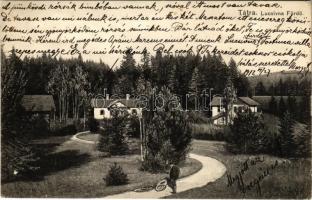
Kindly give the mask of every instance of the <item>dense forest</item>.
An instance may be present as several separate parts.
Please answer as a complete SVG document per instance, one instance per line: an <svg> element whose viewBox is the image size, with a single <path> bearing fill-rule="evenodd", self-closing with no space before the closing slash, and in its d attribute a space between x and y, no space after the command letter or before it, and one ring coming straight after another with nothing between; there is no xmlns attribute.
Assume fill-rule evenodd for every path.
<svg viewBox="0 0 312 200"><path fill-rule="evenodd" d="M8 164L2 167L2 179L11 178L5 176L13 173L12 169L17 169L21 171L25 169L37 169L35 164L38 160L37 152L29 144L31 138L42 134L44 124L40 118L36 119L28 117L21 105L21 100L24 94L52 94L55 103L57 120L60 124L65 126L74 121L79 122L80 117L94 117L88 113L91 109L90 100L106 90L110 94L121 96L128 94L137 95L166 86L171 93L180 97L182 107L185 108L185 102L186 94L193 94L199 96L205 90L213 89L213 94L221 94L227 99L232 99L234 93L238 96L252 96L253 90L257 90L257 95L271 95L268 112L281 116L287 110L299 121L309 123L310 88L310 81L282 81L270 88L266 88L261 82L257 82L256 87L251 87L247 77L241 74L232 58L227 65L220 55L190 55L180 56L164 55L159 51L153 57L148 53L143 54L141 60L136 62L129 50L124 56L120 65L113 68L102 61L98 62L85 60L81 57L68 59L57 58L44 54L35 58L26 57L22 59L17 56L14 49L6 56L1 48L1 94L2 162ZM296 101L295 95L301 95L301 101ZM289 98L277 98L277 95L285 95ZM209 116L209 112L204 113Z"/></svg>
<svg viewBox="0 0 312 200"><path fill-rule="evenodd" d="M309 102L309 96L311 95L310 86L311 82L309 78L300 79L297 77L292 77L280 78L279 81L275 80L278 76L267 77L265 83L260 77L255 80L251 77L248 78L240 73L234 60L232 58L227 65L220 55L196 55L174 56L158 52L152 57L147 51L142 55L141 60L137 63L130 50L124 55L120 65L113 68L102 61L98 62L86 60L81 57L68 59L54 58L45 54L35 58L30 58L26 57L21 60L15 54L14 48L11 53L6 57L1 49L2 61L2 65L12 69L19 68L23 73L24 78L22 90L23 94L52 94L57 108L57 116L60 121L65 121L69 118L80 119L90 108L90 99L98 94L102 94L106 88L108 93L120 96L124 96L127 94L135 95L142 94L149 88L160 88L164 86L168 87L172 93L179 96L183 107L185 108L186 94L194 94L199 96L205 90L213 89L213 94L224 94L224 90L227 82L231 80L238 96L299 96L303 96L303 102L296 101L295 106L291 97L289 105L285 103L287 110L293 110L297 112L294 116L300 116L299 110L304 110L303 106L307 106ZM6 70L2 70L2 76L5 77L5 73L10 73ZM271 107L275 105L273 100Z"/></svg>
<svg viewBox="0 0 312 200"><path fill-rule="evenodd" d="M39 57L33 58L24 57L22 60L15 55L14 48L11 53L7 58L2 51L3 65L9 68L19 67L24 72L25 78L23 92L25 94L52 94L54 98L57 110L58 119L62 121L70 118L74 118L78 119L88 109L89 103L91 98L98 94L103 94L105 87L110 94L121 95L129 94L136 95L140 94L148 88L160 88L164 86L168 87L173 94L180 95L183 107L187 93L199 95L205 89L213 88L213 94L222 94L226 83L230 77L239 97L250 95L250 89L247 78L238 71L236 64L232 59L228 65L223 60L221 55L212 55L208 54L203 56L197 55L176 56L168 55L164 55L158 51L155 56L151 56L147 53L143 54L140 62L136 62L130 51L125 54L119 68L112 69L102 61L98 63L92 61L84 60L81 55L77 58L67 59L59 58L57 59L45 54Z"/></svg>

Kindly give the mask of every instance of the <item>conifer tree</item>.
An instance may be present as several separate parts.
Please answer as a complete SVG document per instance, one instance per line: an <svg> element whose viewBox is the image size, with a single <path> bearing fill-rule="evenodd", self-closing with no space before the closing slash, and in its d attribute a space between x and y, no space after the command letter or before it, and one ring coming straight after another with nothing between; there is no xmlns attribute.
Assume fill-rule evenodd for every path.
<svg viewBox="0 0 312 200"><path fill-rule="evenodd" d="M278 109L279 116L283 116L287 109L286 105L282 96L280 97L279 106L279 111Z"/></svg>
<svg viewBox="0 0 312 200"><path fill-rule="evenodd" d="M271 98L269 104L269 112L273 114L277 114L277 103L274 96L271 96Z"/></svg>
<svg viewBox="0 0 312 200"><path fill-rule="evenodd" d="M104 122L104 130L101 131L101 135L100 136L98 146L97 146L99 151L108 152L113 155L123 155L127 153L129 149L128 146L126 133L127 135L127 123L128 119L126 118L128 117L126 113L122 111L118 110L111 110L111 112L112 118Z"/></svg>
<svg viewBox="0 0 312 200"><path fill-rule="evenodd" d="M280 155L284 157L294 156L295 147L295 144L293 132L294 121L288 111L286 111L280 121L279 135L278 139L279 143L279 147Z"/></svg>
<svg viewBox="0 0 312 200"><path fill-rule="evenodd" d="M193 69L192 77L189 89L189 91L192 95L193 94L197 95L199 92L199 87L198 82L199 76L198 67L195 66L194 71Z"/></svg>

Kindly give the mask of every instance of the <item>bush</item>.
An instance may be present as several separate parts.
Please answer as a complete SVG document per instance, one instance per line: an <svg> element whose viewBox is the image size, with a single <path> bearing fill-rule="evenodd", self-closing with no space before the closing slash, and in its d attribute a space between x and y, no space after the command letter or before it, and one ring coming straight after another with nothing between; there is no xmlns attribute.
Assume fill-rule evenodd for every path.
<svg viewBox="0 0 312 200"><path fill-rule="evenodd" d="M230 129L226 126L217 126L213 124L209 123L204 123L206 124L191 124L192 132L192 136L194 139L207 140L211 140L222 141L226 140L226 135L228 134L229 130Z"/></svg>
<svg viewBox="0 0 312 200"><path fill-rule="evenodd" d="M30 116L30 122L28 123L32 124L32 127L30 133L35 137L39 137L44 135L48 135L50 131L49 130L49 125L47 121L44 117L43 115L32 115L34 116Z"/></svg>
<svg viewBox="0 0 312 200"><path fill-rule="evenodd" d="M52 135L63 136L68 135L72 135L78 132L77 131L75 124L74 126L74 124L70 124L55 130L52 133Z"/></svg>
<svg viewBox="0 0 312 200"><path fill-rule="evenodd" d="M311 129L310 127L306 125L301 125L300 127L297 123L295 126L298 132L298 133L295 137L296 146L297 146L295 154L298 157L307 157L307 158L311 157Z"/></svg>
<svg viewBox="0 0 312 200"><path fill-rule="evenodd" d="M209 118L206 117L204 113L201 112L191 111L188 114L188 119L190 120L187 120L191 123L207 123L209 122Z"/></svg>
<svg viewBox="0 0 312 200"><path fill-rule="evenodd" d="M136 116L131 116L129 120L129 126L128 135L132 137L139 138L140 136L140 127L139 118Z"/></svg>
<svg viewBox="0 0 312 200"><path fill-rule="evenodd" d="M237 153L267 153L270 146L268 135L268 133L265 129L262 116L257 113L254 113L250 111L245 113L238 113L237 117L233 119L233 124L230 125L230 131L227 137L227 149L232 152Z"/></svg>
<svg viewBox="0 0 312 200"><path fill-rule="evenodd" d="M186 156L190 149L191 137L191 129L188 122L187 114L179 109L175 110L169 110L170 100L172 97L170 93L167 89L162 89L162 95L164 102L165 107L161 110L159 109L154 112L150 112L146 113L146 129L145 133L146 137L146 148L147 154L142 164L142 168L151 171L158 171L167 168L169 164L177 164L185 160Z"/></svg>
<svg viewBox="0 0 312 200"><path fill-rule="evenodd" d="M112 155L123 155L127 153L128 153L129 148L127 142L127 115L123 115L117 112L111 112L112 114L112 118L108 120L106 120L104 124L103 122L104 128L104 130L101 130L100 133L99 142L97 148L100 151L104 152L108 152Z"/></svg>
<svg viewBox="0 0 312 200"><path fill-rule="evenodd" d="M286 157L294 155L295 149L296 148L294 138L293 129L295 121L292 118L292 117L288 111L286 111L280 121L280 126L278 140L278 145L277 147L279 151L280 156Z"/></svg>
<svg viewBox="0 0 312 200"><path fill-rule="evenodd" d="M98 131L99 129L99 122L95 119L92 117L93 118L89 118L88 123L89 128L90 132L94 133Z"/></svg>
<svg viewBox="0 0 312 200"><path fill-rule="evenodd" d="M115 162L111 167L110 165L110 169L108 173L105 178L105 181L107 186L114 185L122 185L127 184L129 180L126 173L124 173L122 167L120 166Z"/></svg>

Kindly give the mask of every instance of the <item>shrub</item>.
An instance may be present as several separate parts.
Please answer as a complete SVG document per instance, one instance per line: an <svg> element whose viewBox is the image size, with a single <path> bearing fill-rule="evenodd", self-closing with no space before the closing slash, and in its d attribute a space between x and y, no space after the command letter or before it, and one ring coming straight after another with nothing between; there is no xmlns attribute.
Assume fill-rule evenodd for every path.
<svg viewBox="0 0 312 200"><path fill-rule="evenodd" d="M190 120L187 120L191 123L208 123L209 121L209 120L205 115L205 114L201 112L191 111L188 114L188 119Z"/></svg>
<svg viewBox="0 0 312 200"><path fill-rule="evenodd" d="M104 128L104 130L100 132L99 142L97 147L99 151L105 152L109 152L112 155L123 155L127 153L128 153L129 148L128 147L126 133L127 135L127 115L123 115L117 112L111 112L112 114L112 118L108 120L106 120L104 124L103 122Z"/></svg>
<svg viewBox="0 0 312 200"><path fill-rule="evenodd" d="M77 130L75 125L73 124L69 124L71 125L67 125L63 127L57 129L52 132L53 135L62 136L68 135L72 135L78 132L77 131Z"/></svg>
<svg viewBox="0 0 312 200"><path fill-rule="evenodd" d="M302 125L300 126L297 124L296 128L298 129L298 133L295 137L296 147L297 145L296 151L295 153L297 157L311 157L311 129L310 127L306 125Z"/></svg>
<svg viewBox="0 0 312 200"><path fill-rule="evenodd" d="M90 132L94 133L98 131L99 129L99 122L95 119L92 117L93 118L89 118L88 123L89 128Z"/></svg>
<svg viewBox="0 0 312 200"><path fill-rule="evenodd" d="M172 98L170 92L166 89L162 89L162 96L165 102L164 103L165 107L161 110L159 109L154 112L149 112L145 114L148 115L147 121L145 134L146 136L146 142L147 154L142 164L143 168L145 167L146 170L155 171L155 167L157 171L167 168L169 164L177 164L180 162L185 160L186 156L190 149L191 138L191 129L189 125L187 115L185 112L178 110L170 110L168 106L171 98Z"/></svg>
<svg viewBox="0 0 312 200"><path fill-rule="evenodd" d="M278 147L280 156L284 156L282 157L289 156L293 156L295 151L295 144L293 132L294 121L292 118L292 117L288 111L286 111L280 121L279 135L278 138Z"/></svg>
<svg viewBox="0 0 312 200"><path fill-rule="evenodd" d="M227 126L217 126L213 124L209 123L204 123L206 124L191 124L192 132L192 136L194 139L207 140L211 140L224 141L226 138L227 133L228 135L229 129Z"/></svg>
<svg viewBox="0 0 312 200"><path fill-rule="evenodd" d="M139 118L136 116L131 116L129 120L129 126L128 135L132 137L139 138L140 136L140 127Z"/></svg>
<svg viewBox="0 0 312 200"><path fill-rule="evenodd" d="M238 113L237 117L233 119L233 124L230 125L230 131L227 137L227 149L232 152L237 153L263 153L268 151L269 146L267 133L265 130L262 116L256 113L250 111L245 113Z"/></svg>
<svg viewBox="0 0 312 200"><path fill-rule="evenodd" d="M107 186L114 185L120 185L127 184L129 180L126 173L125 174L121 166L117 165L116 161L111 167L110 165L110 169L108 173L105 178L105 181Z"/></svg>

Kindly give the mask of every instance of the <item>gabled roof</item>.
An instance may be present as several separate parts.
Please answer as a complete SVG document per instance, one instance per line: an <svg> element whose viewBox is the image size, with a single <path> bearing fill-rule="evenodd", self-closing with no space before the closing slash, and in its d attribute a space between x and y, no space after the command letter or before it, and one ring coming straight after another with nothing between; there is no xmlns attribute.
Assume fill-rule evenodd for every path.
<svg viewBox="0 0 312 200"><path fill-rule="evenodd" d="M48 112L54 110L55 110L55 106L54 102L53 97L52 95L24 95L22 99L21 103L25 110L31 112Z"/></svg>
<svg viewBox="0 0 312 200"><path fill-rule="evenodd" d="M241 105L256 106L260 105L259 103L252 99L248 97L237 97L233 103L233 104L237 105ZM220 101L223 104L224 97L213 97L213 98L210 105L213 106L220 106Z"/></svg>
<svg viewBox="0 0 312 200"><path fill-rule="evenodd" d="M122 105L128 108L134 108L138 107L137 105L137 101L134 99L101 99L95 99L95 98L91 100L91 103L92 107L97 108L106 108L113 107L111 106L118 104L116 103L124 104Z"/></svg>
<svg viewBox="0 0 312 200"><path fill-rule="evenodd" d="M252 99L248 97L238 97L238 98L248 105L251 106L256 106L261 105L259 103Z"/></svg>

